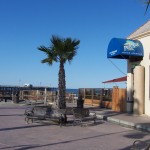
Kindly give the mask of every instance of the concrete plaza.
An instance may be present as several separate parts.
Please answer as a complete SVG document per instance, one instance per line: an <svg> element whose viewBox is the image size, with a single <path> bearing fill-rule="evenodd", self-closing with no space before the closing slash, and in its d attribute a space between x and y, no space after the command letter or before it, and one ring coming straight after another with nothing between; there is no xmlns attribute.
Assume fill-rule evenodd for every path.
<svg viewBox="0 0 150 150"><path fill-rule="evenodd" d="M90 124L88 127L73 126L69 123L67 126L59 127L59 125L53 124L49 122L28 124L24 120L24 111L27 106L18 104L10 104L6 103L8 104L0 105L0 149L5 150L45 150L103 150L127 150L131 147L133 142L137 139L143 140L149 142L150 140L150 134L148 133L135 130L128 128L123 127L119 125L101 120L98 120L97 124L95 125Z"/></svg>

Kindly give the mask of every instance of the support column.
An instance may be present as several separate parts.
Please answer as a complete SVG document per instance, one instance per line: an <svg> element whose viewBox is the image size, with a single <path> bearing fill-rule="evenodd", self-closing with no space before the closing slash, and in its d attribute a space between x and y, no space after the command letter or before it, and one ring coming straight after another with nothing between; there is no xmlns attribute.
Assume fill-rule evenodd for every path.
<svg viewBox="0 0 150 150"><path fill-rule="evenodd" d="M133 110L134 114L135 114L139 115L144 114L144 106L145 90L145 68L142 66L136 66L134 69L134 105Z"/></svg>
<svg viewBox="0 0 150 150"><path fill-rule="evenodd" d="M128 73L127 76L127 113L133 113L133 73Z"/></svg>

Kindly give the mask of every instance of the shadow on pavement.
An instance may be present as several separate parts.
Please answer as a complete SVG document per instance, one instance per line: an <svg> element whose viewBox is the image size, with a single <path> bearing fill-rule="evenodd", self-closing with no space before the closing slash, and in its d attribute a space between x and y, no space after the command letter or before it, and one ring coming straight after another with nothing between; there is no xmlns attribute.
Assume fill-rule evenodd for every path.
<svg viewBox="0 0 150 150"><path fill-rule="evenodd" d="M130 133L126 135L123 136L129 138L134 139L140 139L144 138L147 134L147 133L142 132L139 132L135 133Z"/></svg>
<svg viewBox="0 0 150 150"><path fill-rule="evenodd" d="M13 115L9 114L11 115L0 115L1 116L7 117L8 116L24 116L24 114L11 114Z"/></svg>
<svg viewBox="0 0 150 150"><path fill-rule="evenodd" d="M120 131L122 132L117 132L106 134L99 135L88 137L76 139L68 140L60 142L50 143L51 144L37 145L31 145L33 144L29 145L25 145L11 146L2 147L1 149L5 149L14 148L16 150L25 150L34 149L42 147L43 148L47 146L51 146L56 145L69 143L79 141L86 140L94 138L97 138L103 136L107 136L116 134L126 132L128 131Z"/></svg>
<svg viewBox="0 0 150 150"><path fill-rule="evenodd" d="M0 131L4 131L15 130L29 128L31 128L45 126L49 126L49 124L47 125L48 124L44 124L40 125L42 124L38 125L36 123L36 125L22 126L18 127L4 128L0 129Z"/></svg>

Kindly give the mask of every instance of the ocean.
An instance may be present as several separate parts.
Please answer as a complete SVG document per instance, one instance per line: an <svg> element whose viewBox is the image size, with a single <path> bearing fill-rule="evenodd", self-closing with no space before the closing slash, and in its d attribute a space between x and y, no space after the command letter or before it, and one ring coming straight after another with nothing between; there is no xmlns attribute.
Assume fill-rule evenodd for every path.
<svg viewBox="0 0 150 150"><path fill-rule="evenodd" d="M78 89L66 89L66 92L69 93L73 93L78 95Z"/></svg>
<svg viewBox="0 0 150 150"><path fill-rule="evenodd" d="M78 96L78 91L80 90L76 89L66 89L66 93L70 93L77 94ZM59 89L57 88L51 88L52 91L57 91Z"/></svg>

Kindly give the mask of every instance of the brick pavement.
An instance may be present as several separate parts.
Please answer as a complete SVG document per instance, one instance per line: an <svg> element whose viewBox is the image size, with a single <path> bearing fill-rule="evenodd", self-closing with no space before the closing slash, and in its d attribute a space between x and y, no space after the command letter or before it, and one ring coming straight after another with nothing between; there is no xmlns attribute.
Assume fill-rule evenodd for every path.
<svg viewBox="0 0 150 150"><path fill-rule="evenodd" d="M7 150L36 150L50 150L48 149L57 150L77 150L75 149L82 150L84 149L89 150L126 150L130 148L134 140L141 139L149 142L150 135L145 132L141 132L127 128L122 127L113 123L106 122L101 120L98 121L97 125L93 126L92 125L85 127L76 126L68 125L65 127L60 128L59 126L47 122L41 123L26 124L24 120L24 116L23 114L26 107L22 104L14 104L8 103L2 104L1 102L0 107L0 149ZM99 117L107 117L109 122L109 117L114 117L112 118L118 117L118 119L122 115L126 116L125 114L118 114L109 110L104 110L92 109L92 111L96 111ZM132 116L127 116L128 118Z"/></svg>

